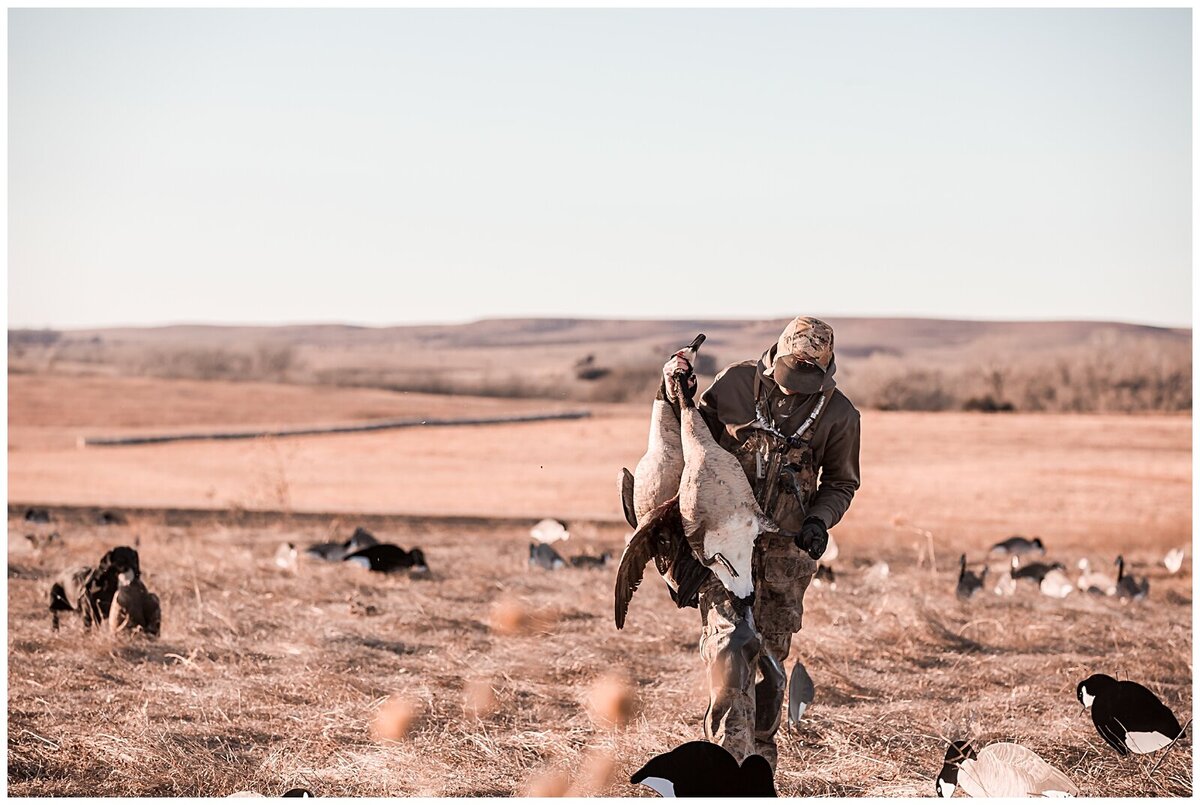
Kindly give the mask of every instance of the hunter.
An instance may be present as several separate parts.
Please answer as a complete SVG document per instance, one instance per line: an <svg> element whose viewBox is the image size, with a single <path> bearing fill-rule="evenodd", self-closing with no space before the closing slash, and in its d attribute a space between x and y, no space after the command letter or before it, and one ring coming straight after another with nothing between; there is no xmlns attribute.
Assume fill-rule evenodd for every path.
<svg viewBox="0 0 1200 805"><path fill-rule="evenodd" d="M814 317L796 317L757 361L747 360L727 366L700 397L698 407L717 442L739 459L761 508L780 528L800 534L794 540L770 533L760 536L754 553L755 601L752 615L759 634L747 641L733 635L740 619L715 575L700 590L698 604L702 619L700 653L709 671L710 700L704 723L705 738L726 748L740 762L750 754L760 754L775 768L777 760L775 737L781 722L786 677L783 670L793 636L802 626L803 598L828 543L828 531L843 518L859 485L860 413L836 386L833 328ZM663 367L664 380L686 367L682 358L673 356Z"/></svg>

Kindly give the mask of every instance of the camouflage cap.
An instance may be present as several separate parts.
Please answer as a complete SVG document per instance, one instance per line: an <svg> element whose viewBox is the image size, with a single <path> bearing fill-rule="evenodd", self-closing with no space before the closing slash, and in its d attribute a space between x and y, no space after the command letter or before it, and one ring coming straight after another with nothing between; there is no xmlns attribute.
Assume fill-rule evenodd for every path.
<svg viewBox="0 0 1200 805"><path fill-rule="evenodd" d="M774 361L767 371L778 384L788 389L807 392L816 390L808 388L815 383L819 389L821 378L805 377L804 365L827 371L833 358L833 330L827 323L812 317L800 316L789 323L778 339Z"/></svg>

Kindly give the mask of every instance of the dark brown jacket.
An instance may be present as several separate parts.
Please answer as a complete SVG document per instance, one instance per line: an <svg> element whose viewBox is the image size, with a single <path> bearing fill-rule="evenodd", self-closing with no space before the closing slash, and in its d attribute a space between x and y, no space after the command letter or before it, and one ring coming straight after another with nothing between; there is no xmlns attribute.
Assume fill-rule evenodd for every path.
<svg viewBox="0 0 1200 805"><path fill-rule="evenodd" d="M769 407L776 426L784 435L792 435L809 415L819 395L785 395L764 372L774 357L775 346L771 346L758 361L750 360L732 364L722 371L700 398L698 406L719 445L732 452L744 442L756 418L754 392L755 373L761 378L761 393ZM845 395L834 387L835 360L830 362L822 389L835 389L816 423L811 445L815 464L820 470L818 488L805 516L817 516L830 528L837 524L846 512L860 483L859 451L860 445L860 414Z"/></svg>

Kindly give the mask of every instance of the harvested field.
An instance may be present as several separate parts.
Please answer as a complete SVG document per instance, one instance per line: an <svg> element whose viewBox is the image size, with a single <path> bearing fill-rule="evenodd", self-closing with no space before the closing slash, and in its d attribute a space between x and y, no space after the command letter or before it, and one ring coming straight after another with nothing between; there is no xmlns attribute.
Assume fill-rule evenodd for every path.
<svg viewBox="0 0 1200 805"><path fill-rule="evenodd" d="M299 417L264 419L254 410L222 419L238 385L192 383L185 393L195 408L188 421L163 419L150 404L120 420L121 395L108 385L51 417L26 385L10 384L9 650L9 792L14 795L223 795L247 788L273 794L300 784L323 796L520 794L569 782L576 793L633 794L626 777L651 755L698 736L706 698L695 610L674 610L661 582L651 576L635 596L624 632L612 627L612 570L533 571L526 564L529 521L546 515L564 518L573 532L562 553L619 551L623 538L613 476L644 449L647 406L595 406L595 417L578 422L314 437L246 444L180 444L76 450L74 436L198 424L309 423ZM817 695L800 733L782 734L777 786L784 795L931 795L947 737L1018 740L1060 767L1089 795L1191 794L1192 738L1187 734L1148 779L1155 757L1120 759L1104 745L1073 697L1077 681L1099 671L1147 684L1185 720L1192 708L1191 555L1175 577L1158 565L1166 549L1191 542L1190 417L864 413L864 487L835 535L842 547L837 590L810 589L804 630L792 645L816 681ZM1014 533L1041 534L1052 558L1069 563L1085 555L1105 570L1119 551L1152 581L1149 601L1131 604L1077 595L1055 602L1025 588L1010 600L990 595L959 603L953 594L957 555L981 558L988 544ZM45 594L54 573L120 544L138 545L148 586L162 597L165 625L160 640L83 633L73 616L52 634ZM294 575L271 561L279 543L344 539L361 521L387 541L423 547L433 572L429 580L302 561ZM604 720L588 692L607 671L629 676L638 697L637 715L621 730ZM375 716L393 694L407 702L411 722L397 743L371 737ZM454 398L391 400L374 390L370 408L388 416L421 415L420 405L458 404ZM64 506L138 507L126 525L98 526L93 512ZM917 564L922 540L896 520L932 530L938 568ZM333 398L317 421L353 421L357 399ZM19 516L30 503L49 504L55 523L30 525ZM390 512L480 518L449 523L390 517ZM34 550L24 535L60 532L62 543ZM879 559L889 562L891 575L872 582L866 568ZM163 514L154 508L211 508L213 515Z"/></svg>

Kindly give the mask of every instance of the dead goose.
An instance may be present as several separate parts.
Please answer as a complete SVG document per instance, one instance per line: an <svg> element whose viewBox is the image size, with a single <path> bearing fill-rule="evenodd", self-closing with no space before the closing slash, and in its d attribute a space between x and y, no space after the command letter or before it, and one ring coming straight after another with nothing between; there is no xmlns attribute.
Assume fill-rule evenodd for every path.
<svg viewBox="0 0 1200 805"><path fill-rule="evenodd" d="M789 683L788 700L788 725L793 728L798 728L800 720L807 708L812 703L815 693L815 689L813 681L802 663L798 660L793 667Z"/></svg>
<svg viewBox="0 0 1200 805"><path fill-rule="evenodd" d="M1125 562L1122 556L1118 556L1115 563L1118 567L1118 575L1116 583L1117 594L1120 598L1138 600L1145 598L1149 591L1149 580L1146 576L1139 579L1131 575L1125 575Z"/></svg>
<svg viewBox="0 0 1200 805"><path fill-rule="evenodd" d="M956 589L956 596L962 599L969 599L974 593L983 588L988 570L986 564L979 575L967 570L966 558L965 553L960 556L960 569Z"/></svg>
<svg viewBox="0 0 1200 805"><path fill-rule="evenodd" d="M1014 743L1003 742L990 744L977 752L968 741L954 741L946 752L944 765L936 780L936 793L942 797L951 797L958 786L970 797L1079 796L1079 791L1066 775L1048 763L1031 750Z"/></svg>
<svg viewBox="0 0 1200 805"><path fill-rule="evenodd" d="M695 376L689 361L686 369L673 374L669 380L670 394L679 404L684 465L679 485L678 508L683 535L692 556L715 575L726 589L733 607L747 614L747 623L753 628L752 604L754 591L752 560L755 544L761 533L774 532L791 539L797 536L771 522L761 511L738 459L718 445L694 402L696 387ZM616 590L616 612L618 629L623 622L628 603L641 579L646 563L664 549L677 550L679 546L678 534L664 532L655 517L668 518L669 500L644 519L639 518L639 527L627 546L619 569Z"/></svg>
<svg viewBox="0 0 1200 805"><path fill-rule="evenodd" d="M113 598L109 614L109 626L112 632L140 630L150 636L158 636L161 628L161 609L159 599L155 594L149 592L140 577L131 570L127 570L118 574L118 588Z"/></svg>

